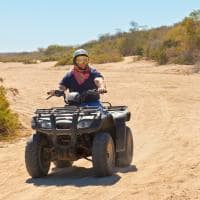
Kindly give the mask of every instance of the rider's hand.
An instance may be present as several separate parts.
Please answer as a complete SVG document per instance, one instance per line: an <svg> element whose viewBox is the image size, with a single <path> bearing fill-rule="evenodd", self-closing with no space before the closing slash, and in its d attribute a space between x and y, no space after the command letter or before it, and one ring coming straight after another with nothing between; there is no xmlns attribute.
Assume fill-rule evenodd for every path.
<svg viewBox="0 0 200 200"><path fill-rule="evenodd" d="M51 96L55 96L55 90L51 90L46 93Z"/></svg>
<svg viewBox="0 0 200 200"><path fill-rule="evenodd" d="M102 87L104 88L98 88L98 91L100 94L107 93L107 92L106 88Z"/></svg>

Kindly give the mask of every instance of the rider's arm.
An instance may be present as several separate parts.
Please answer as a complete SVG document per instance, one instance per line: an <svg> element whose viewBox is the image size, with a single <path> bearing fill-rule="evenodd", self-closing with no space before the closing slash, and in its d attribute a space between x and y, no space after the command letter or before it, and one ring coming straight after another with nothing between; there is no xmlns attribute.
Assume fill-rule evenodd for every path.
<svg viewBox="0 0 200 200"><path fill-rule="evenodd" d="M94 80L95 84L97 87L99 92L102 93L106 92L106 85L104 79L101 77L96 77Z"/></svg>
<svg viewBox="0 0 200 200"><path fill-rule="evenodd" d="M49 91L48 90L47 94L53 96L55 95L56 90L54 89ZM59 90L64 91L67 89L65 86L60 84L58 88Z"/></svg>
<svg viewBox="0 0 200 200"><path fill-rule="evenodd" d="M61 84L59 86L59 90L65 91L66 89L67 91L67 87Z"/></svg>
<svg viewBox="0 0 200 200"><path fill-rule="evenodd" d="M69 71L63 78L60 82L59 85L59 90L65 91L66 90L70 87L70 78L71 74Z"/></svg>

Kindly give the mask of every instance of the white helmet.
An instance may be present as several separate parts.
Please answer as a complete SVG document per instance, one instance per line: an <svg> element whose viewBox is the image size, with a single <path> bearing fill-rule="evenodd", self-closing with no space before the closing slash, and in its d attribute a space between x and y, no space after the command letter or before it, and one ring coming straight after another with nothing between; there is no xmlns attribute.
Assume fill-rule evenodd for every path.
<svg viewBox="0 0 200 200"><path fill-rule="evenodd" d="M89 56L87 51L83 49L80 49L76 50L73 54L73 58L74 60L77 56L84 55L88 57Z"/></svg>
<svg viewBox="0 0 200 200"><path fill-rule="evenodd" d="M86 50L82 49L80 49L76 50L73 54L73 64L76 65L77 65L75 60L76 58L77 57L83 55L89 57L88 52Z"/></svg>

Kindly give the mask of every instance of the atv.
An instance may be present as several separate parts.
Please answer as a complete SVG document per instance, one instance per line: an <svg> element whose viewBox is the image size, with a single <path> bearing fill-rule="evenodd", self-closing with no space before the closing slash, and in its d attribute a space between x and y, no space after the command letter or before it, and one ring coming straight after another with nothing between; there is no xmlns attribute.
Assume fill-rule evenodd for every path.
<svg viewBox="0 0 200 200"><path fill-rule="evenodd" d="M101 102L101 106L88 106L85 102L99 98L99 93L95 90L89 90L81 94L74 92L69 93L67 97L63 91L56 90L54 96L60 97L64 96L65 106L63 107L55 107L48 109L37 109L32 119L32 128L35 132L28 141L25 148L25 162L28 173L33 178L39 178L47 175L50 168L51 161L53 162L57 168L71 167L74 161L83 158L92 161L94 173L97 177L109 176L114 173L115 166L122 167L128 166L131 164L133 155L133 140L131 130L130 128L126 126L126 121L130 121L131 115L126 106L113 106L108 102ZM53 96L49 96L48 99Z"/></svg>

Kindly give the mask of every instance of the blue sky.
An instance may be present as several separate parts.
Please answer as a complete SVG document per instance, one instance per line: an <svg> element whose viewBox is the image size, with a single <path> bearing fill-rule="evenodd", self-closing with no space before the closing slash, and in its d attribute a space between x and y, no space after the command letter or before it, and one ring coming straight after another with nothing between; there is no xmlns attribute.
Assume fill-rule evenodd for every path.
<svg viewBox="0 0 200 200"><path fill-rule="evenodd" d="M98 38L100 34L109 33L115 33L117 28L126 31L130 28L130 22L135 21L142 25L146 25L149 27L155 27L163 25L171 25L181 20L190 13L193 9L200 9L200 0L169 0L167 1L155 0L89 0L10 0L0 0L0 52L30 51L35 50L39 47L46 47L51 44L70 45L77 45Z"/></svg>

